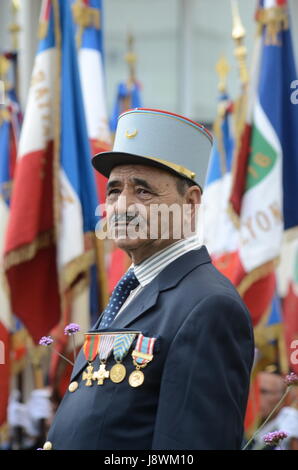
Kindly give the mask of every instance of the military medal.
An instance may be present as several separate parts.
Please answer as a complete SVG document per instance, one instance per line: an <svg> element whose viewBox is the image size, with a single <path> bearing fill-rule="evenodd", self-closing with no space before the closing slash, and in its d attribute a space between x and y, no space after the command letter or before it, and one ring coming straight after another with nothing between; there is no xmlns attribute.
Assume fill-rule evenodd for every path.
<svg viewBox="0 0 298 470"><path fill-rule="evenodd" d="M143 384L144 380L144 373L139 369L146 367L149 362L153 360L153 351L156 338L144 337L141 333L138 338L135 350L132 353L133 363L136 368L129 376L129 384L133 387L137 387Z"/></svg>
<svg viewBox="0 0 298 470"><path fill-rule="evenodd" d="M137 387L143 384L144 380L144 374L141 370L137 369L131 373L129 377L129 384L133 387Z"/></svg>
<svg viewBox="0 0 298 470"><path fill-rule="evenodd" d="M99 343L100 339L99 335L95 334L85 334L85 341L83 346L83 350L85 357L88 362L87 370L83 372L82 380L85 381L85 386L92 386L93 375L93 371L94 369L91 363L93 362L97 354L98 348Z"/></svg>
<svg viewBox="0 0 298 470"><path fill-rule="evenodd" d="M110 371L110 379L115 383L119 383L123 381L126 375L126 370L125 366L121 363L124 358L127 354L131 346L131 345L135 338L136 334L120 334L115 337L114 348L113 352L116 363Z"/></svg>
<svg viewBox="0 0 298 470"><path fill-rule="evenodd" d="M115 335L108 334L106 335L100 335L100 339L98 351L99 354L100 364L99 370L93 373L93 380L97 380L97 385L103 385L105 379L109 378L109 371L106 370L106 362L113 349L115 339Z"/></svg>

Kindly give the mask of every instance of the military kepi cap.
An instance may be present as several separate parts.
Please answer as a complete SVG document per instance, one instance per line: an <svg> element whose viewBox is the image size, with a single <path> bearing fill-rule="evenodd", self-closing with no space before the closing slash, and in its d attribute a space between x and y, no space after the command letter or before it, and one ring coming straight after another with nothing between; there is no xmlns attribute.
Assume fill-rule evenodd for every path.
<svg viewBox="0 0 298 470"><path fill-rule="evenodd" d="M164 169L191 181L202 189L204 185L212 143L212 134L203 126L183 116L165 111L143 108L136 108L123 113L119 117L112 151L102 152L93 157L92 164L100 173L107 177L115 166L127 164L140 164L152 166Z"/></svg>

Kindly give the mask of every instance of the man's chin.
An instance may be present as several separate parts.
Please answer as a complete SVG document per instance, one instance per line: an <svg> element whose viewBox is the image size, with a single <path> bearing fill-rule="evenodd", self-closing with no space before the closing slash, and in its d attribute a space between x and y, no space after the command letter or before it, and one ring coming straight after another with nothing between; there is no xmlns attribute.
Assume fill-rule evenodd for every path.
<svg viewBox="0 0 298 470"><path fill-rule="evenodd" d="M137 249L146 243L146 240L143 240L139 238L135 239L133 239L126 237L127 238L123 237L124 238L118 237L120 238L115 238L114 241L118 248L119 248L125 251L128 251Z"/></svg>

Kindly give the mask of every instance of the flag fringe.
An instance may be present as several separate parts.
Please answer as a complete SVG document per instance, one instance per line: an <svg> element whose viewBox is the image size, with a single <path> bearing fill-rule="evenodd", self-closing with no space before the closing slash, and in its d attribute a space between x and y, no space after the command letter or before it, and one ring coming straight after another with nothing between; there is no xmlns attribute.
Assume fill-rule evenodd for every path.
<svg viewBox="0 0 298 470"><path fill-rule="evenodd" d="M237 287L237 290L239 294L243 297L245 293L255 282L264 277L275 270L276 266L277 266L279 261L279 257L276 257L276 258L267 262L260 266L259 266L247 274L241 281Z"/></svg>
<svg viewBox="0 0 298 470"><path fill-rule="evenodd" d="M84 5L80 0L72 5L73 17L75 23L84 28L89 27L93 27L96 29L100 29L100 11L96 8L94 8Z"/></svg>
<svg viewBox="0 0 298 470"><path fill-rule="evenodd" d="M10 122L11 120L11 112L6 108L2 108L4 109L0 109L0 127L3 123L4 122Z"/></svg>
<svg viewBox="0 0 298 470"><path fill-rule="evenodd" d="M55 239L53 230L49 230L43 233L42 233L36 237L34 241L10 252L6 255L4 255L4 260L3 264L4 266L4 270L6 271L15 266L33 259L37 252L49 246L53 243Z"/></svg>
<svg viewBox="0 0 298 470"><path fill-rule="evenodd" d="M257 22L259 26L259 32L261 32L265 26L266 30L265 43L267 45L273 45L280 46L281 44L278 38L278 33L289 28L288 14L288 10L287 6L274 6L276 7L265 8L261 8L257 11L256 18Z"/></svg>
<svg viewBox="0 0 298 470"><path fill-rule="evenodd" d="M267 325L271 311L271 304L263 314L259 323L254 329L255 345L264 356L256 364L253 371L253 377L265 367L269 363L275 362L276 358L274 355L276 351L276 347L269 342L277 341L278 347L278 356L280 369L282 373L287 374L289 365L286 348L284 329L283 323L279 323L271 325Z"/></svg>
<svg viewBox="0 0 298 470"><path fill-rule="evenodd" d="M95 256L95 249L90 249L81 255L77 257L64 266L63 267L60 275L60 279L61 291L64 292L67 288L71 287L78 277L89 270L92 265L95 264L96 259Z"/></svg>
<svg viewBox="0 0 298 470"><path fill-rule="evenodd" d="M287 374L289 365L286 350L284 335L284 327L280 322L279 324L271 325L267 326L262 324L257 326L254 330L255 342L258 349L267 357L266 351L270 355L269 360L271 358L270 349L267 349L268 344L272 341L277 341L278 347L278 353L279 365L280 369L283 374ZM274 363L276 358L273 358Z"/></svg>
<svg viewBox="0 0 298 470"><path fill-rule="evenodd" d="M0 425L0 443L3 444L8 442L9 440L9 427L7 422L4 422L4 423Z"/></svg>
<svg viewBox="0 0 298 470"><path fill-rule="evenodd" d="M80 49L82 42L82 36L85 28L92 27L98 30L100 29L100 12L97 8L93 8L83 4L81 0L77 0L77 2L72 5L72 10L74 22L78 25L78 29L76 38L77 46Z"/></svg>
<svg viewBox="0 0 298 470"><path fill-rule="evenodd" d="M38 31L38 37L41 41L43 39L47 36L48 30L48 21L41 21L39 22Z"/></svg>
<svg viewBox="0 0 298 470"><path fill-rule="evenodd" d="M240 218L239 216L234 209L232 204L233 203L229 202L227 208L227 213L229 216L232 222L237 230L240 230Z"/></svg>

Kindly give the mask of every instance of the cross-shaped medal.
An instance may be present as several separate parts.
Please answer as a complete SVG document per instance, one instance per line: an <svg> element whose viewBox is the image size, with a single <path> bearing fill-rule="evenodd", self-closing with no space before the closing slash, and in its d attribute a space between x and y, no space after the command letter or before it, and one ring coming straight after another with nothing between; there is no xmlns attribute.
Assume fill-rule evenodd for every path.
<svg viewBox="0 0 298 470"><path fill-rule="evenodd" d="M92 386L93 373L93 369L94 369L92 365L90 363L87 368L87 373L85 370L83 373L82 380L84 381L86 380L85 386Z"/></svg>
<svg viewBox="0 0 298 470"><path fill-rule="evenodd" d="M92 375L93 380L97 380L97 385L103 385L105 379L109 377L109 371L108 371L104 368L106 367L104 363L103 362L100 366L99 370L93 373L93 377Z"/></svg>

